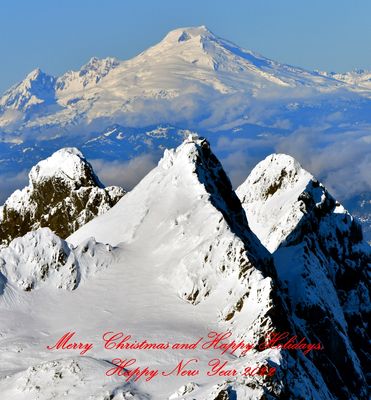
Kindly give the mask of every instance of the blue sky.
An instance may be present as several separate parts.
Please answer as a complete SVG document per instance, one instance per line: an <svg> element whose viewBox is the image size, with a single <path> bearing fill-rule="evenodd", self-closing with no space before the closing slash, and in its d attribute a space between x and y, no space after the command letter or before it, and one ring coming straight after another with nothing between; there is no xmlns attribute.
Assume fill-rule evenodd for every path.
<svg viewBox="0 0 371 400"><path fill-rule="evenodd" d="M242 46L256 51L275 60L312 69L344 71L356 68L371 69L371 0L188 0L184 1L166 0L62 0L3 0L0 4L0 58L0 92L22 79L31 70L38 67L51 74L58 75L70 69L77 69L92 56L115 56L121 59L130 58L158 41L170 30L180 26L205 25L215 33Z"/></svg>

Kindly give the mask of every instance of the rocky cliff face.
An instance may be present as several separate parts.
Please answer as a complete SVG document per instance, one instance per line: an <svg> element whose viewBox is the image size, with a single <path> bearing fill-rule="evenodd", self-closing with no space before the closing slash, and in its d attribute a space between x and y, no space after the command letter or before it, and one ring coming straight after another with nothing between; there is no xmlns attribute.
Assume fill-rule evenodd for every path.
<svg viewBox="0 0 371 400"><path fill-rule="evenodd" d="M320 371L335 398L367 398L366 379L368 354L367 347L369 340L368 320L370 319L370 295L369 291L370 247L363 239L360 225L327 191L324 186L306 171L292 157L274 153L256 166L246 181L238 188L237 192L245 209L250 225L262 242L273 254L280 282L287 291L287 300L296 326L306 337L321 340L325 351L314 353L313 361Z"/></svg>
<svg viewBox="0 0 371 400"><path fill-rule="evenodd" d="M29 185L23 189L14 192L0 209L0 244L6 245L14 238L21 236L40 227L48 227L63 239L96 216L104 213L116 203L125 193L123 189L118 187L104 187L95 174L91 166L76 148L65 148L58 151L32 168L29 174Z"/></svg>

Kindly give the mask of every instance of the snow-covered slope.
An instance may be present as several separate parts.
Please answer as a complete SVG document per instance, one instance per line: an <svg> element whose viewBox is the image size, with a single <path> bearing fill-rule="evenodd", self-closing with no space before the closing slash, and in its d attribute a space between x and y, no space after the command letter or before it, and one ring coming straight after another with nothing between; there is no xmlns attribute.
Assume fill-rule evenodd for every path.
<svg viewBox="0 0 371 400"><path fill-rule="evenodd" d="M370 341L368 323L371 310L369 287L369 279L371 256L370 246L362 240L362 230L357 222L327 191L324 186L300 166L298 162L291 157L283 154L273 154L257 165L243 184L238 188L237 193L245 209L250 226L266 247L273 253L279 279L288 292L288 301L297 324L308 338L319 338L324 345L325 351L316 355L315 363L325 369L331 364L331 373L323 374L332 391L340 398L362 398L366 396L365 385L369 356L366 344Z"/></svg>
<svg viewBox="0 0 371 400"><path fill-rule="evenodd" d="M157 167L132 191L121 199L110 211L87 224L68 238L69 244L59 241L44 229L12 242L9 256L0 268L7 280L0 299L0 329L0 353L5 357L0 367L0 390L18 399L30 399L30 394L41 400L49 398L61 399L68 395L72 400L81 398L124 399L195 399L199 400L242 399L262 400L267 398L290 399L309 398L326 400L335 398L311 360L300 352L288 352L273 348L223 353L217 348L186 350L104 350L102 346L103 331L122 332L131 335L131 341L168 342L206 342L209 331L232 332L234 339L257 344L272 330L296 331L282 300L270 254L250 231L241 205L225 173L206 140L191 135L177 150L167 151ZM45 260L44 254L53 255L62 247L79 261L85 252L86 243L90 243L88 252L95 261L109 253L108 267L93 271L81 285L71 291L55 290L55 259L48 257L49 275L45 280L38 276L32 253ZM150 380L139 379L127 388L123 376L121 382L104 376L105 361L117 358L136 358L136 367L171 372L182 359L197 359L192 366L202 371L193 376L171 374L168 378L158 376ZM82 358L73 351L45 350L46 346L56 342L67 330L76 333L74 340L92 342L89 358ZM212 359L221 359L237 371L236 376L206 375ZM278 367L275 376L241 376L245 368L263 365ZM35 290L25 292L15 285L19 276L37 279ZM92 236L99 242L109 243L111 248L90 241ZM101 250L99 256L94 255L96 247ZM50 240L57 243L50 247ZM123 395L120 391L131 391Z"/></svg>
<svg viewBox="0 0 371 400"><path fill-rule="evenodd" d="M39 228L38 230L27 233L25 236L14 239L8 246L0 250L0 268L7 283L15 285L27 292L38 288L46 282L49 287L54 287L61 289L73 290L91 274L108 267L113 258L111 246L96 243L94 239L89 239L79 247L74 248L56 235L48 228Z"/></svg>
<svg viewBox="0 0 371 400"><path fill-rule="evenodd" d="M113 366L109 362L101 360L97 360L91 357L78 358L70 357L46 362L42 362L17 373L0 382L0 388L3 399L9 400L54 399L64 398L71 399L124 400L145 400L149 398L146 395L135 390L132 384L123 384L121 377L113 377L110 379L104 379L106 370Z"/></svg>
<svg viewBox="0 0 371 400"><path fill-rule="evenodd" d="M13 239L39 227L49 227L61 237L67 236L97 215L104 213L118 201L125 193L121 188L112 186L104 188L95 174L91 166L76 148L65 148L58 151L32 168L29 174L29 185L21 190L15 191L0 208L0 244L7 244Z"/></svg>

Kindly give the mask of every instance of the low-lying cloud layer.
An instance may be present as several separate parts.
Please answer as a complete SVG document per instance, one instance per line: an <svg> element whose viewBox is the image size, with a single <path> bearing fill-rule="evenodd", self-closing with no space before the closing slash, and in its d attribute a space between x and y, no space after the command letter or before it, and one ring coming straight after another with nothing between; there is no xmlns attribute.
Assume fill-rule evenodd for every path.
<svg viewBox="0 0 371 400"><path fill-rule="evenodd" d="M323 182L332 194L342 202L358 194L371 191L371 125L359 124L353 127L345 126L340 129L331 129L325 120L322 124L315 127L300 127L287 134L280 134L269 128L260 133L240 135L232 132L220 135L211 133L209 137L214 151L220 159L235 188L244 181L253 167L266 156L274 152L285 153L295 157L302 165L306 169ZM157 164L159 157L158 149L152 153L143 154L129 160L89 159L104 185L120 185L126 190L130 190ZM14 174L8 173L0 174L0 202L2 203L15 189L24 187L27 183L27 171L22 171Z"/></svg>
<svg viewBox="0 0 371 400"><path fill-rule="evenodd" d="M302 166L319 179L326 185L330 192L340 200L344 200L363 192L371 191L371 132L371 126L352 130L351 129L335 133L326 133L322 130L311 128L300 128L285 136L279 136L267 134L253 139L237 138L223 136L218 140L216 151L229 151L228 156L224 157L222 161L235 187L242 183L253 167L262 159L273 152L289 154L298 160Z"/></svg>
<svg viewBox="0 0 371 400"><path fill-rule="evenodd" d="M145 154L127 161L109 161L97 159L95 160L90 160L94 170L102 182L106 185L115 185L123 187L127 191L132 189L146 174L156 166L157 162L154 154Z"/></svg>

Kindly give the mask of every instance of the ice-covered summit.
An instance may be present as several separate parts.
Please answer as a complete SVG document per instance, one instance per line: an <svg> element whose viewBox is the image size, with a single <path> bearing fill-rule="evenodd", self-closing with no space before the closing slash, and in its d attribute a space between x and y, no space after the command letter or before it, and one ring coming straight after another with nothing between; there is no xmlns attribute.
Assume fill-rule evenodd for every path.
<svg viewBox="0 0 371 400"><path fill-rule="evenodd" d="M154 125L168 123L177 125L192 121L198 121L200 125L216 129L232 121L234 127L245 123L245 117L251 113L250 99L254 97L254 103L260 95L277 98L281 98L280 94L291 97L289 90L293 89L292 96L297 97L296 88L310 87L315 93L335 91L347 85L332 77L273 61L252 51L244 49L214 34L204 26L179 28L170 32L158 43L129 60L121 61L114 58L98 59L94 57L78 71L70 71L57 78L38 78L40 89L43 94L35 95L34 101L40 105L35 111L19 105L25 101L16 101L18 91L22 94L22 99L28 98L20 88L27 86L28 78L17 86L10 89L0 100L0 124L6 132L13 131L15 117L18 124L16 128L23 132L31 130L36 126L50 130L50 123L57 128L63 126L64 131L78 133L78 123L85 127L94 122L94 127L101 131L114 123L130 126ZM241 106L230 108L230 99L224 96L235 96L233 102ZM178 112L184 103L189 105L186 114ZM20 114L15 116L8 110L17 109ZM152 101L160 106L152 107Z"/></svg>
<svg viewBox="0 0 371 400"><path fill-rule="evenodd" d="M177 28L167 33L165 37L161 42L170 42L175 40L179 42L190 40L190 39L200 37L204 37L217 38L204 24L200 26L188 27L183 27Z"/></svg>
<svg viewBox="0 0 371 400"><path fill-rule="evenodd" d="M214 34L205 26L179 28L169 32L160 42L133 59L133 63L149 60L158 65L162 64L166 69L176 64L180 69L187 68L192 70L201 69L197 74L190 72L194 79L198 77L219 91L229 91L239 89L237 83L238 77L234 74L239 74L242 79L249 77L248 87L258 87L258 82L282 86L289 86L295 83L295 69L291 70L256 53L242 48ZM233 74L225 80L219 72Z"/></svg>

